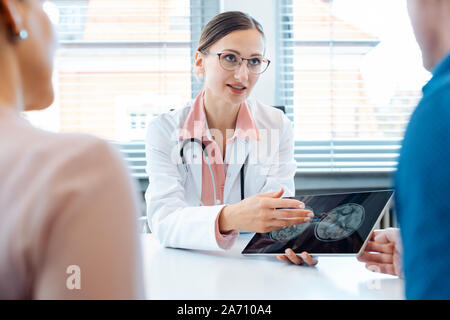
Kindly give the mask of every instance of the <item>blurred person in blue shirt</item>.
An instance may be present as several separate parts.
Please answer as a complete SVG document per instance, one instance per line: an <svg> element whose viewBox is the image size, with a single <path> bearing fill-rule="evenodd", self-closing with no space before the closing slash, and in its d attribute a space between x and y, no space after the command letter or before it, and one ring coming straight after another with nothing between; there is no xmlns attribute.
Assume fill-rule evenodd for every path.
<svg viewBox="0 0 450 320"><path fill-rule="evenodd" d="M400 229L389 229L375 232L364 253L359 259L371 270L405 277L405 293L407 299L450 299L450 277L448 273L450 266L450 94L450 0L408 0L408 11L417 41L421 49L424 67L433 73L433 78L423 87L423 97L412 115L404 138L395 179L396 195L396 207Z"/></svg>

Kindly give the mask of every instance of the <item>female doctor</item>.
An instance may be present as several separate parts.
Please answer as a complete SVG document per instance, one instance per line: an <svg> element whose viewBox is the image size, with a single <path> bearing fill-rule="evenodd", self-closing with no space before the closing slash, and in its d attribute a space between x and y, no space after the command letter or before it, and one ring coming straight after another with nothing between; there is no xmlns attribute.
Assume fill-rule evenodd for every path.
<svg viewBox="0 0 450 320"><path fill-rule="evenodd" d="M247 99L260 76L269 67L270 61L264 58L265 40L262 27L256 20L244 13L234 11L219 14L204 27L195 56L194 72L203 82L203 89L193 102L180 109L163 114L149 123L146 146L147 168L149 184L146 194L148 220L150 228L164 246L182 248L213 250L230 248L238 236L240 230L264 233L287 226L307 222L313 214L303 209L305 204L293 199L282 199L281 196L295 196L294 177L296 166L293 154L293 134L290 121L280 110ZM278 259L300 264L304 261L311 265L317 262L305 252L298 256L289 249Z"/></svg>

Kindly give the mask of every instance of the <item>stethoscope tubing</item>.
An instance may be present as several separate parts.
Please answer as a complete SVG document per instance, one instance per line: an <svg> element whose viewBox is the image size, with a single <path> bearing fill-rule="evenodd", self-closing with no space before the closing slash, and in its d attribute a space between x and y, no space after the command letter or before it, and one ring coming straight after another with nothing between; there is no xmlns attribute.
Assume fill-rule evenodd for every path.
<svg viewBox="0 0 450 320"><path fill-rule="evenodd" d="M207 160L208 167L211 175L211 179L213 184L214 198L214 204L217 204L216 186L215 182L215 178L213 174L211 166L208 155L207 153L205 144L200 140L196 138L189 138L191 139L186 139L182 141L180 152L180 157L185 168L186 172L188 172L188 167L185 160L184 155L184 148L187 143L196 143L200 145L201 145L203 154L205 155L205 159ZM244 164L243 164L240 171L240 182L241 196L241 200L245 199L244 178Z"/></svg>

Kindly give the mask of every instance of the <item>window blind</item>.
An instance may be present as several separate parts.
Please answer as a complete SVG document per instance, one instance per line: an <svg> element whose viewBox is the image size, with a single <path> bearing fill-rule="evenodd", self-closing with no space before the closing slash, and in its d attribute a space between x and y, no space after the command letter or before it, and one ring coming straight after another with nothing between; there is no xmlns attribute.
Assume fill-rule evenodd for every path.
<svg viewBox="0 0 450 320"><path fill-rule="evenodd" d="M163 112L183 106L200 89L191 76L193 57L203 23L219 12L219 0L208 1L202 0L54 0L46 2L45 8L54 22L59 40L59 47L55 61L54 83L56 98L54 104L44 114L32 114L28 117L40 126L51 130L63 132L83 132L92 134L108 140L126 142L145 139L146 125L151 118Z"/></svg>
<svg viewBox="0 0 450 320"><path fill-rule="evenodd" d="M294 124L295 132L295 156L299 172L352 172L395 171L404 131L411 114L421 97L421 88L430 76L421 66L420 53L410 28L405 5L391 1L341 0L280 0L278 4L277 20L279 40L278 60L279 64L277 87L278 103L286 106L287 114Z"/></svg>
<svg viewBox="0 0 450 320"><path fill-rule="evenodd" d="M56 55L54 77L55 101L51 107L44 111L26 113L25 117L39 127L58 132L82 132L92 134L108 140L120 148L134 177L143 179L147 177L145 170L145 144L146 128L149 121L158 114L181 107L199 92L200 86L191 73L195 50L203 27L220 9L220 0L52 0L45 3L44 8L54 23L59 42L59 47Z"/></svg>

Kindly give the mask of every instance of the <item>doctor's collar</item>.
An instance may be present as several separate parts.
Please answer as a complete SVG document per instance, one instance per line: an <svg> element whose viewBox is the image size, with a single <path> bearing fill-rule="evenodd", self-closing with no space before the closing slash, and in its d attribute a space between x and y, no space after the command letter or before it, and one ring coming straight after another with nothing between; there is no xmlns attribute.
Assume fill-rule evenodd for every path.
<svg viewBox="0 0 450 320"><path fill-rule="evenodd" d="M212 141L212 139L208 125L203 101L204 91L202 91L193 102L189 113L180 131L179 138L180 140L184 140L194 138L201 139L206 138ZM242 103L237 116L236 126L234 134L227 142L231 142L237 138L258 141L260 140L259 132L249 110L247 103L244 101Z"/></svg>

